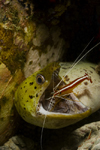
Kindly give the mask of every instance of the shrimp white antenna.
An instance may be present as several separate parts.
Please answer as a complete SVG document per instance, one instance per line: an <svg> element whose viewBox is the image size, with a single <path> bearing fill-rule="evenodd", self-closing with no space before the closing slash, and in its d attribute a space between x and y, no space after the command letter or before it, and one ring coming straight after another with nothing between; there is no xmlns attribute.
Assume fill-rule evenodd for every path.
<svg viewBox="0 0 100 150"><path fill-rule="evenodd" d="M64 79L64 77L73 69L74 66L76 66L89 52L92 51L94 48L97 47L98 45L100 45L100 42L95 45L95 46L94 46L83 55L80 59L78 60L79 57L81 56L81 55L85 50L88 46L90 44L94 37L91 39L91 41L88 43L88 45L85 47L85 49L83 49L83 50L80 54L76 59L73 64L71 65L71 68L68 71L63 78L56 86L55 89L59 86L59 84L62 82L63 79ZM78 61L77 60L78 60ZM77 61L77 62L76 61ZM76 63L75 63L76 62Z"/></svg>
<svg viewBox="0 0 100 150"><path fill-rule="evenodd" d="M73 67L79 63L79 61L80 61L91 51L96 47L99 45L100 45L100 42L98 43L93 47L89 50L76 62L70 70L69 68L69 71L66 73L68 74L71 69L72 70ZM65 74L64 78L66 76Z"/></svg>
<svg viewBox="0 0 100 150"><path fill-rule="evenodd" d="M71 65L72 67L75 63L80 57L83 53L93 40L95 38L93 37L83 50L75 60L73 64Z"/></svg>
<svg viewBox="0 0 100 150"><path fill-rule="evenodd" d="M44 126L46 118L46 114L45 113L45 117L43 121L43 125L41 131L41 135L40 142L41 150L43 149L43 145L42 141L43 135Z"/></svg>
<svg viewBox="0 0 100 150"><path fill-rule="evenodd" d="M43 125L41 131L41 135L40 142L41 150L43 149L43 145L42 141L43 137L43 132L46 119L47 115L46 113L43 121ZM48 106L47 113L49 111L52 100L52 96L50 102ZM53 83L53 89L54 87L54 82ZM54 77L53 76L53 81L54 81Z"/></svg>

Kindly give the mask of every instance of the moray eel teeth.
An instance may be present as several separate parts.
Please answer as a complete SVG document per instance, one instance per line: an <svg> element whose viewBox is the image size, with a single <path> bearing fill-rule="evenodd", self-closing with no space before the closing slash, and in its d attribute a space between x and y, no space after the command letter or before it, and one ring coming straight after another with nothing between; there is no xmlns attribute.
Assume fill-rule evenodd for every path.
<svg viewBox="0 0 100 150"><path fill-rule="evenodd" d="M78 113L80 118L80 114L82 115L83 113L83 115L91 110L89 109L91 108L89 108L79 101L79 100L74 93L70 93L66 95L58 96L47 98L46 99L45 94L44 92L40 99L39 103L37 107L37 115L44 115L51 116L55 117L53 116L59 116L60 114L60 117L63 116L61 117L66 116L73 117L77 115L78 118ZM48 87L47 90L48 92ZM50 89L49 90L50 92Z"/></svg>

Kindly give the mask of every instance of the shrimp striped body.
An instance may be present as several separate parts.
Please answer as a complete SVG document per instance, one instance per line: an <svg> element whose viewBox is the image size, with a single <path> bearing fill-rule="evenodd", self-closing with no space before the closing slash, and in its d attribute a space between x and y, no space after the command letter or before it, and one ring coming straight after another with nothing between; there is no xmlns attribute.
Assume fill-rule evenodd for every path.
<svg viewBox="0 0 100 150"><path fill-rule="evenodd" d="M64 93L65 90L65 94L67 90L67 93L71 93L72 91L75 87L76 86L77 86L83 81L86 79L90 81L92 84L92 80L89 78L88 74L85 73L85 75L81 77L76 79L70 83L59 90L54 93L54 96L58 95L60 92L60 94Z"/></svg>

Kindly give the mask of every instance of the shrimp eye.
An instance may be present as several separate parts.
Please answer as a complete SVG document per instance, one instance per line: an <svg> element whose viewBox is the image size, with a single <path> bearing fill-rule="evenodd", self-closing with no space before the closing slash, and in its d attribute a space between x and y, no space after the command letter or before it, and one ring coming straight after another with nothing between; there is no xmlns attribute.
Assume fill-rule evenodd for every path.
<svg viewBox="0 0 100 150"><path fill-rule="evenodd" d="M39 74L38 74L36 78L36 82L39 84L43 84L45 81L45 79L43 75Z"/></svg>

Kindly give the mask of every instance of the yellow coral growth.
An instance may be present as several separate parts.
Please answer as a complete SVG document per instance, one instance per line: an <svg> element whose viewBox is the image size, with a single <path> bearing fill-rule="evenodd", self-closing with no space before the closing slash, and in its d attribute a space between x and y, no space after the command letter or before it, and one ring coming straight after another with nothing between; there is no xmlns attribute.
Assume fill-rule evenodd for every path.
<svg viewBox="0 0 100 150"><path fill-rule="evenodd" d="M14 39L13 32L14 31L8 30L7 30L3 28L0 26L0 61L4 63L9 69L12 73L15 72L16 69L20 68L24 65L25 59L25 51L21 50L18 46L19 45L15 45L13 42L13 37Z"/></svg>

